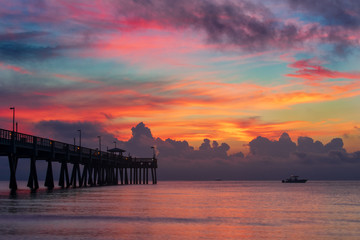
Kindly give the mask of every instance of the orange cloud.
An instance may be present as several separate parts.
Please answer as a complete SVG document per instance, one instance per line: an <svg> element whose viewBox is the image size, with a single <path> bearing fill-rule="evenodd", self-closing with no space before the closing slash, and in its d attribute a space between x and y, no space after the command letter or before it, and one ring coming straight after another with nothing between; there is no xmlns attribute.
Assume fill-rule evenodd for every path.
<svg viewBox="0 0 360 240"><path fill-rule="evenodd" d="M30 102L24 102L16 115L24 128L31 130L31 124L42 120L79 121L91 121L101 123L105 129L115 134L118 138L123 140L130 136L129 127L135 123L143 121L150 124L155 136L163 138L168 137L198 142L205 138L222 140L231 139L239 141L248 141L259 135L271 138L279 136L283 131L291 132L292 136L311 135L328 135L325 129L310 121L287 121L269 122L251 116L261 116L264 110L283 109L291 109L292 105L318 102L331 101L360 95L360 84L352 79L357 74L346 74L329 70L309 72L323 76L347 76L351 78L347 81L322 81L316 85L311 85L301 82L295 82L271 86L264 86L250 82L234 83L227 83L215 78L206 81L196 78L188 78L180 81L164 80L159 81L114 83L111 85L82 77L60 74L47 75L69 81L69 85L62 87L27 90L24 94L28 98L34 96L40 96L41 104L35 106ZM349 131L345 123L329 122L326 127L337 129L329 132L336 134ZM306 62L298 63L293 66L313 66ZM9 112L0 112L0 117L8 117Z"/></svg>

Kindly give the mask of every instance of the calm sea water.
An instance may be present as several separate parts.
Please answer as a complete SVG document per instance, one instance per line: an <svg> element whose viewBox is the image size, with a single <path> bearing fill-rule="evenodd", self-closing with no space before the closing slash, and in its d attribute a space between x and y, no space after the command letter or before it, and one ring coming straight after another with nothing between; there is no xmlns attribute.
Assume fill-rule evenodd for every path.
<svg viewBox="0 0 360 240"><path fill-rule="evenodd" d="M7 187L8 182L0 182L0 239L173 239L338 239L360 239L360 182L309 182L305 184L283 184L279 182L245 182L241 181L199 182L168 182L160 182L156 185L139 185L100 187L63 190L59 189L49 192L42 190L33 195L25 187L25 183L19 183L22 188L15 197L10 196Z"/></svg>

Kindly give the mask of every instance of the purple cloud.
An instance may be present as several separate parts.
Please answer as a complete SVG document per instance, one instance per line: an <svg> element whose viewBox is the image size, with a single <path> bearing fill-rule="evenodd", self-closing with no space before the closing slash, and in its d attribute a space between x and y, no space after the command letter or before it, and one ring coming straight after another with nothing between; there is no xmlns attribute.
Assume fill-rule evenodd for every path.
<svg viewBox="0 0 360 240"><path fill-rule="evenodd" d="M290 137L287 133L283 133L278 140L272 141L266 138L260 136L254 139L249 143L250 153L246 156L242 153L229 154L230 146L225 143L220 143L205 138L203 142L197 150L186 141L179 141L171 139L162 140L162 139L152 137L151 130L142 123L131 129L133 134L131 139L120 143L124 149L131 149L133 155L149 156L151 152L150 146L156 146L159 163L159 174L160 178L167 179L209 180L217 178L230 179L275 179L292 174L296 174L305 175L314 179L352 179L357 178L354 169L360 169L360 153L347 153L343 147L342 139L335 138L325 145L308 137L298 137L298 144L292 141Z"/></svg>
<svg viewBox="0 0 360 240"><path fill-rule="evenodd" d="M76 138L76 145L80 144L79 143L79 134L78 130L81 130L82 136L82 146L89 147L94 149L99 147L98 140L97 136L101 136L103 144L102 149L104 151L106 151L106 144L112 143L116 139L114 135L106 131L103 127L101 123L95 122L68 122L56 120L51 120L49 121L41 121L35 124L34 129L38 136L49 138L71 144L73 144L73 139Z"/></svg>
<svg viewBox="0 0 360 240"><path fill-rule="evenodd" d="M296 145L291 139L287 133L283 133L279 139L278 141L271 141L268 139L260 136L253 140L249 143L250 150L250 154L255 155L271 156L278 157L287 157L292 153L296 151Z"/></svg>
<svg viewBox="0 0 360 240"><path fill-rule="evenodd" d="M324 145L319 141L314 141L312 138L308 137L299 137L298 140L298 151L302 153L324 153L325 151Z"/></svg>
<svg viewBox="0 0 360 240"><path fill-rule="evenodd" d="M290 22L282 21L275 16L271 8L258 2L248 1L173 1L169 2L146 0L148 1L117 2L117 13L124 23L134 20L142 20L140 25L132 24L130 30L145 26L144 22L156 23L164 28L191 29L205 33L207 41L222 48L235 46L245 51L261 51L267 49L286 49L300 46L307 41L316 41L333 44L335 52L339 54L346 54L349 47L359 45L358 41L349 39L351 34L344 30L357 27L360 17L358 9L360 5L354 1L330 1L314 3L310 1L289 1L289 9L302 9L305 15L316 13L328 20L334 19L338 24L324 24L315 20L310 25L303 22Z"/></svg>
<svg viewBox="0 0 360 240"><path fill-rule="evenodd" d="M209 43L213 43L223 47L229 45L237 46L246 51L255 51L273 47L287 47L304 40L303 38L309 35L309 33L304 33L300 26L292 24L284 24L275 20L275 17L269 8L259 3L255 3L248 1L229 1L225 2L207 1L168 1L147 1L119 2L117 7L119 16L128 20L135 19L141 19L145 22L155 22L166 28L176 28L200 30L206 34L206 38Z"/></svg>
<svg viewBox="0 0 360 240"><path fill-rule="evenodd" d="M287 0L292 8L302 10L303 12L311 17L314 16L318 18L321 17L323 24L333 26L341 26L341 27L357 29L360 27L360 2L356 0L324 0L320 1L304 0Z"/></svg>
<svg viewBox="0 0 360 240"><path fill-rule="evenodd" d="M38 31L24 31L0 35L0 43L6 38L6 43L0 44L0 55L28 58L37 55L42 59L53 56L64 49L71 48L76 49L100 44L99 39L100 34L113 33L125 31L135 31L141 29L192 30L203 33L207 42L215 45L220 48L238 48L244 51L261 51L267 49L286 49L301 46L307 41L312 41L333 44L338 54L345 54L350 46L359 46L358 41L350 38L353 32L345 32L348 30L357 29L360 21L359 9L360 5L357 1L323 1L319 2L288 0L288 5L283 5L284 11L300 10L306 17L315 14L325 20L318 22L314 17L310 24L299 21L284 21L275 16L272 6L252 1L226 1L178 0L172 1L135 0L131 1L113 1L100 4L101 8L91 4L80 4L74 5L67 1L38 4L28 3L15 4L16 8L26 7L31 10L25 14L21 11L11 11L3 10L3 20L15 24L15 22L25 23L39 27ZM21 44L17 41L28 39L34 40L36 44L25 43ZM69 40L68 35L75 36ZM48 32L41 31L46 28ZM93 12L98 12L99 16Z"/></svg>
<svg viewBox="0 0 360 240"><path fill-rule="evenodd" d="M211 180L218 178L229 180L278 180L291 174L298 174L311 179L359 179L358 172L360 168L360 152L347 153L343 147L343 141L339 138L335 138L325 145L308 137L298 137L298 144L292 141L288 133L283 133L278 140L272 140L262 137L258 137L249 143L250 153L246 156L242 153L229 154L230 145L205 139L197 150L187 142L170 139L163 140L159 138L154 138L149 128L144 123L140 123L132 129L132 137L127 141L118 141L118 147L125 149L134 157L152 157L152 151L151 146L155 146L159 165L159 180ZM37 124L35 129L39 136L54 137L58 140L71 143L73 138L78 136L77 129L83 129L83 146L95 148L98 146L97 136L101 134L104 145L113 143L114 137L111 133L107 133L100 123L84 122L71 123L58 121L42 121ZM25 175L19 178L26 178ZM0 171L8 170L4 168Z"/></svg>

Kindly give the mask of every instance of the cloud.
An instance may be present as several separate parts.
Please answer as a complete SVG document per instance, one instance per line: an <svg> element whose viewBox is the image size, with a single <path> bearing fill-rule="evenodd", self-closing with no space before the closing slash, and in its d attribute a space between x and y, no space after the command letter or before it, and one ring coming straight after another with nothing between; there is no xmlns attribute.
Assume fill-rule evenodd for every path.
<svg viewBox="0 0 360 240"><path fill-rule="evenodd" d="M27 44L18 43L14 42L0 42L0 58L3 59L14 61L33 60L38 59L36 60L46 59L52 57L57 56L57 47L43 46L39 46Z"/></svg>
<svg viewBox="0 0 360 240"><path fill-rule="evenodd" d="M275 163L282 163L286 164L286 159L291 160L287 163L296 162L301 164L314 165L318 165L332 163L341 164L347 162L358 162L360 165L360 159L356 158L357 155L347 153L343 147L344 145L341 138L335 138L325 145L319 141L315 141L309 137L298 137L298 144L292 141L287 133L283 133L279 139L272 141L266 138L260 136L253 140L249 143L250 151L249 155L247 157L255 161L262 161L265 159L271 159Z"/></svg>
<svg viewBox="0 0 360 240"><path fill-rule="evenodd" d="M147 157L152 156L150 146L155 146L156 148L157 157L161 166L159 169L159 177L164 179L183 180L195 180L214 179L218 177L228 177L226 171L231 169L239 158L240 160L243 156L242 152L229 156L227 153L230 147L227 143L220 143L205 138L199 149L196 149L186 141L180 141L172 139L163 140L159 138L153 138L150 129L146 127L142 122L134 128L132 128L132 136L128 141L124 141L120 143L124 148L130 150L132 155Z"/></svg>
<svg viewBox="0 0 360 240"><path fill-rule="evenodd" d="M312 138L308 137L299 137L298 140L298 151L302 153L324 153L325 151L324 145L319 141L314 141Z"/></svg>
<svg viewBox="0 0 360 240"><path fill-rule="evenodd" d="M9 31L8 33L4 33L0 34L0 57L2 60L17 61L21 61L29 59L46 59L54 56L58 54L56 52L57 48L52 46L46 45L50 43L44 43L47 36L48 38L49 33L44 31L29 31L17 32Z"/></svg>
<svg viewBox="0 0 360 240"><path fill-rule="evenodd" d="M156 23L164 28L190 29L203 31L206 35L207 42L221 46L232 45L237 46L246 51L256 51L274 47L279 48L292 46L313 35L313 29L305 29L292 23L284 24L275 20L276 19L270 9L261 4L248 1L228 1L224 2L210 1L174 1L170 2L154 1L135 1L124 3L125 2L118 3L118 15L124 18L123 24L129 24L133 23L132 19L136 19L138 24L131 24L132 29L150 26L142 24L147 22Z"/></svg>
<svg viewBox="0 0 360 240"><path fill-rule="evenodd" d="M47 35L49 33L42 31L29 31L27 32L16 32L4 33L0 34L0 42L21 41L25 41L25 42L31 39Z"/></svg>
<svg viewBox="0 0 360 240"><path fill-rule="evenodd" d="M119 142L119 146L121 146L133 155L138 156L146 157L152 156L152 146L156 147L156 150L159 158L170 159L178 159L179 161L192 162L190 161L199 162L207 160L215 159L219 160L220 159L225 161L230 160L227 153L230 149L229 145L225 143L220 144L216 141L212 141L208 139L204 139L198 150L193 147L186 141L181 141L170 139L163 140L159 138L154 138L149 128L145 126L145 124L141 122L137 126L132 128L132 137L127 141L123 141ZM233 157L237 157L242 156L242 152L241 154L234 154Z"/></svg>
<svg viewBox="0 0 360 240"><path fill-rule="evenodd" d="M315 59L304 59L295 62L291 64L289 64L289 67L298 69L295 73L291 74L285 74L287 75L285 76L305 79L311 81L317 81L327 79L340 79L338 78L352 79L359 80L360 78L360 72L341 72L328 69L321 66L321 62Z"/></svg>
<svg viewBox="0 0 360 240"><path fill-rule="evenodd" d="M345 153L346 151L343 147L343 142L341 138L335 138L331 140L332 141L328 143L324 146L326 151L328 152L332 151L343 152Z"/></svg>
<svg viewBox="0 0 360 240"><path fill-rule="evenodd" d="M287 0L293 10L301 10L301 12L309 17L313 20L317 21L320 19L321 26L319 33L322 33L322 42L334 44L334 52L341 57L351 53L351 48L359 46L359 41L353 37L359 35L357 34L360 24L360 3L356 0L334 1L330 0L318 1L315 2L310 0Z"/></svg>
<svg viewBox="0 0 360 240"><path fill-rule="evenodd" d="M360 2L356 0L343 0L339 1L327 0L318 1L304 0L287 0L292 8L295 9L303 10L305 14L312 16L321 17L323 23L332 26L332 25L341 26L348 28L352 28L357 29L360 27Z"/></svg>
<svg viewBox="0 0 360 240"><path fill-rule="evenodd" d="M346 153L346 150L342 147L344 146L343 142L341 138L335 138L325 145L319 141L315 141L309 137L298 137L298 144L292 141L288 133L283 133L278 140L270 140L267 138L260 136L256 138L249 142L250 152L251 155L256 155L274 157L289 157L291 154L296 152L301 153L329 153L334 151Z"/></svg>
<svg viewBox="0 0 360 240"><path fill-rule="evenodd" d="M249 142L250 152L250 154L255 155L269 156L276 157L289 157L290 154L296 151L296 144L292 141L290 137L287 133L283 133L279 139L278 141L271 141L268 139L260 136L253 140Z"/></svg>
<svg viewBox="0 0 360 240"><path fill-rule="evenodd" d="M165 139L170 137L192 141L200 141L205 138L222 139L229 137L244 141L249 141L255 136L272 137L277 136L286 129L292 129L309 135L316 131L326 134L337 134L341 131L347 131L345 123L333 122L326 126L334 131L330 133L325 127L315 127L311 121L295 121L290 119L286 121L263 121L259 117L237 118L247 112L253 112L255 116L259 110L284 109L301 103L324 102L358 95L360 87L358 81L329 81L315 80L311 82L325 83L311 88L301 81L295 81L291 84L264 86L252 83L225 83L218 80L212 81L197 81L191 80L173 81L169 79L146 82L132 81L104 83L100 84L87 77L79 77L79 74L69 75L62 74L52 79L53 74L41 74L36 70L33 75L23 74L14 74L10 71L4 71L9 77L4 76L0 90L1 95L5 100L0 105L7 109L9 102L18 107L20 120L23 130L25 122L30 127L33 123L41 120L82 121L89 119L96 122L102 122L107 125L107 129L113 129L115 135L124 140L130 135L128 126L133 120L138 121L145 119L151 119L152 123L157 125L157 134ZM319 66L309 60L305 63L293 63L300 68L310 66ZM338 75L345 75L346 72L339 72ZM166 110L166 120L162 117ZM6 110L1 116L7 116ZM125 136L118 136L126 132Z"/></svg>
<svg viewBox="0 0 360 240"><path fill-rule="evenodd" d="M163 140L159 138L154 138L149 128L148 129L143 122L132 128L132 137L127 141L120 142L120 145L126 149L131 149L133 155L139 154L145 157L151 156L151 151L150 146L155 145L159 162L159 178L168 179L209 180L217 178L232 179L277 179L292 174L297 174L306 175L314 179L353 179L358 177L355 170L360 168L360 153L347 153L343 147L342 139L335 138L325 145L319 141L315 141L309 137L298 137L298 144L292 141L290 137L287 133L283 133L278 140L271 140L260 136L249 142L250 152L246 157L242 152L232 154L228 154L230 147L228 144L204 139L202 143L197 150L186 141L181 141L170 139Z"/></svg>
<svg viewBox="0 0 360 240"><path fill-rule="evenodd" d="M112 144L109 146L112 146L114 140L116 139L113 134L107 132L102 124L98 122L85 122L87 121L79 122L68 122L56 120L50 120L48 121L41 121L35 124L33 131L37 133L37 135L44 137L67 143L73 144L73 139L76 138L76 145L79 145L79 138L80 136L78 130L81 130L82 146L86 147L95 148L99 148L98 137L100 135L103 143ZM106 151L106 146L110 145L103 145L102 150Z"/></svg>
<svg viewBox="0 0 360 240"><path fill-rule="evenodd" d="M356 26L359 16L358 11L351 11L352 14L345 14L338 18L338 25L334 26L317 22L306 23L299 21L280 21L274 14L271 8L258 2L248 1L198 1L172 1L171 3L159 1L149 1L117 2L117 12L121 19L119 28L127 28L131 31L144 28L150 28L177 29L192 30L199 31L205 34L208 43L217 45L220 48L236 47L244 51L262 51L266 49L290 49L296 47L303 46L305 42L325 43L334 45L334 52L340 55L349 54L348 50L354 46L358 46L359 42L353 38L354 32L348 29L347 26ZM324 7L323 16L330 20L332 15L336 15L335 4L329 4L329 5L317 3L318 9L313 11L320 12ZM305 8L306 4L300 4L290 1L290 5L292 9L296 9L301 6L311 14L310 7L310 1L307 1L310 8ZM339 1L338 5L345 9L347 4L341 4ZM345 21L346 16L353 20ZM359 6L355 2L353 6ZM345 10L340 12L345 13ZM289 10L285 8L284 11Z"/></svg>
<svg viewBox="0 0 360 240"><path fill-rule="evenodd" d="M204 36L204 40L211 45L224 49L235 47L244 51L262 51L266 49L287 49L302 46L307 41L334 44L338 54L345 54L350 46L355 46L359 44L357 40L351 39L352 34L351 29L358 26L359 18L359 4L354 1L337 2L326 1L327 4L318 3L314 4L310 1L289 1L290 8L303 10L304 14L309 14L317 13L325 19L325 24L317 22L306 23L294 20L281 21L274 13L272 6L252 1L213 1L191 0L159 1L151 0L141 1L137 0L109 1L81 4L74 5L66 1L41 4L36 9L33 4L24 3L15 5L19 8L27 6L30 10L26 17L21 11L5 14L7 21L12 21L16 17L25 22L29 22L41 26L52 31L56 23L62 22L60 41L68 43L61 43L53 37L48 37L52 40L43 42L42 46L15 44L15 40L23 38L40 38L49 33L41 31L24 32L0 35L0 40L5 39L10 42L0 47L3 56L10 57L12 53L22 57L28 57L37 54L41 56L51 56L64 46L73 45L75 41L87 46L102 45L105 39L115 33L124 33L144 30L171 31L193 31ZM66 37L75 33L76 37L70 40ZM286 12L289 7L282 6ZM99 40L101 33L105 36ZM15 51L16 47L23 51ZM76 44L79 49L82 44ZM330 25L332 18L334 23Z"/></svg>
<svg viewBox="0 0 360 240"><path fill-rule="evenodd" d="M19 66L12 65L6 64L0 62L0 68L5 69L11 70L15 72L17 72L23 74L32 74L31 72Z"/></svg>
<svg viewBox="0 0 360 240"><path fill-rule="evenodd" d="M325 145L308 137L298 137L298 144L292 141L288 133L283 133L278 140L272 140L260 136L249 142L250 152L246 157L242 152L231 154L227 154L230 148L229 144L204 139L202 144L197 149L184 140L182 141L171 139L164 140L154 137L149 128L142 122L132 128L132 137L126 141L117 141L117 146L124 149L134 157L151 157L153 153L150 147L155 146L159 164L158 175L160 180L213 180L218 177L227 180L280 180L291 174L297 174L312 179L359 179L358 172L360 168L360 152L347 153L343 147L342 139L335 138ZM98 144L97 136L101 135L104 146L112 144L115 139L113 135L105 130L101 124L94 122L77 122L43 121L36 124L35 130L38 135L69 143L76 137L78 142L78 129L82 129L82 146L97 148ZM25 175L19 177L20 180L27 177L27 171L23 171ZM1 172L8 169L0 169Z"/></svg>
<svg viewBox="0 0 360 240"><path fill-rule="evenodd" d="M313 180L326 179L359 179L356 173L360 168L360 156L358 152L352 153L347 153L343 147L342 139L335 138L325 145L319 141L315 141L309 137L299 137L297 145L289 139L287 133L283 138L284 134L277 140L272 141L266 138L258 137L249 143L250 149L250 154L244 158L248 161L242 166L252 171L258 171L264 174L265 178L273 179L276 175L283 176L294 174L305 176ZM256 151L263 147L262 151ZM265 168L268 171L264 172Z"/></svg>

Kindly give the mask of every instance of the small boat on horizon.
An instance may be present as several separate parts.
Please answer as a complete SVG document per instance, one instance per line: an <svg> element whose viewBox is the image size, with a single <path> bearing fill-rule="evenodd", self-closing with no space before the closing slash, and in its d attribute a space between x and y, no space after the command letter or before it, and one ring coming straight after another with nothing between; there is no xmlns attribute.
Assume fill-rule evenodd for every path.
<svg viewBox="0 0 360 240"><path fill-rule="evenodd" d="M307 179L299 179L299 176L291 175L290 178L288 178L284 180L282 180L282 183L306 183L307 181Z"/></svg>

